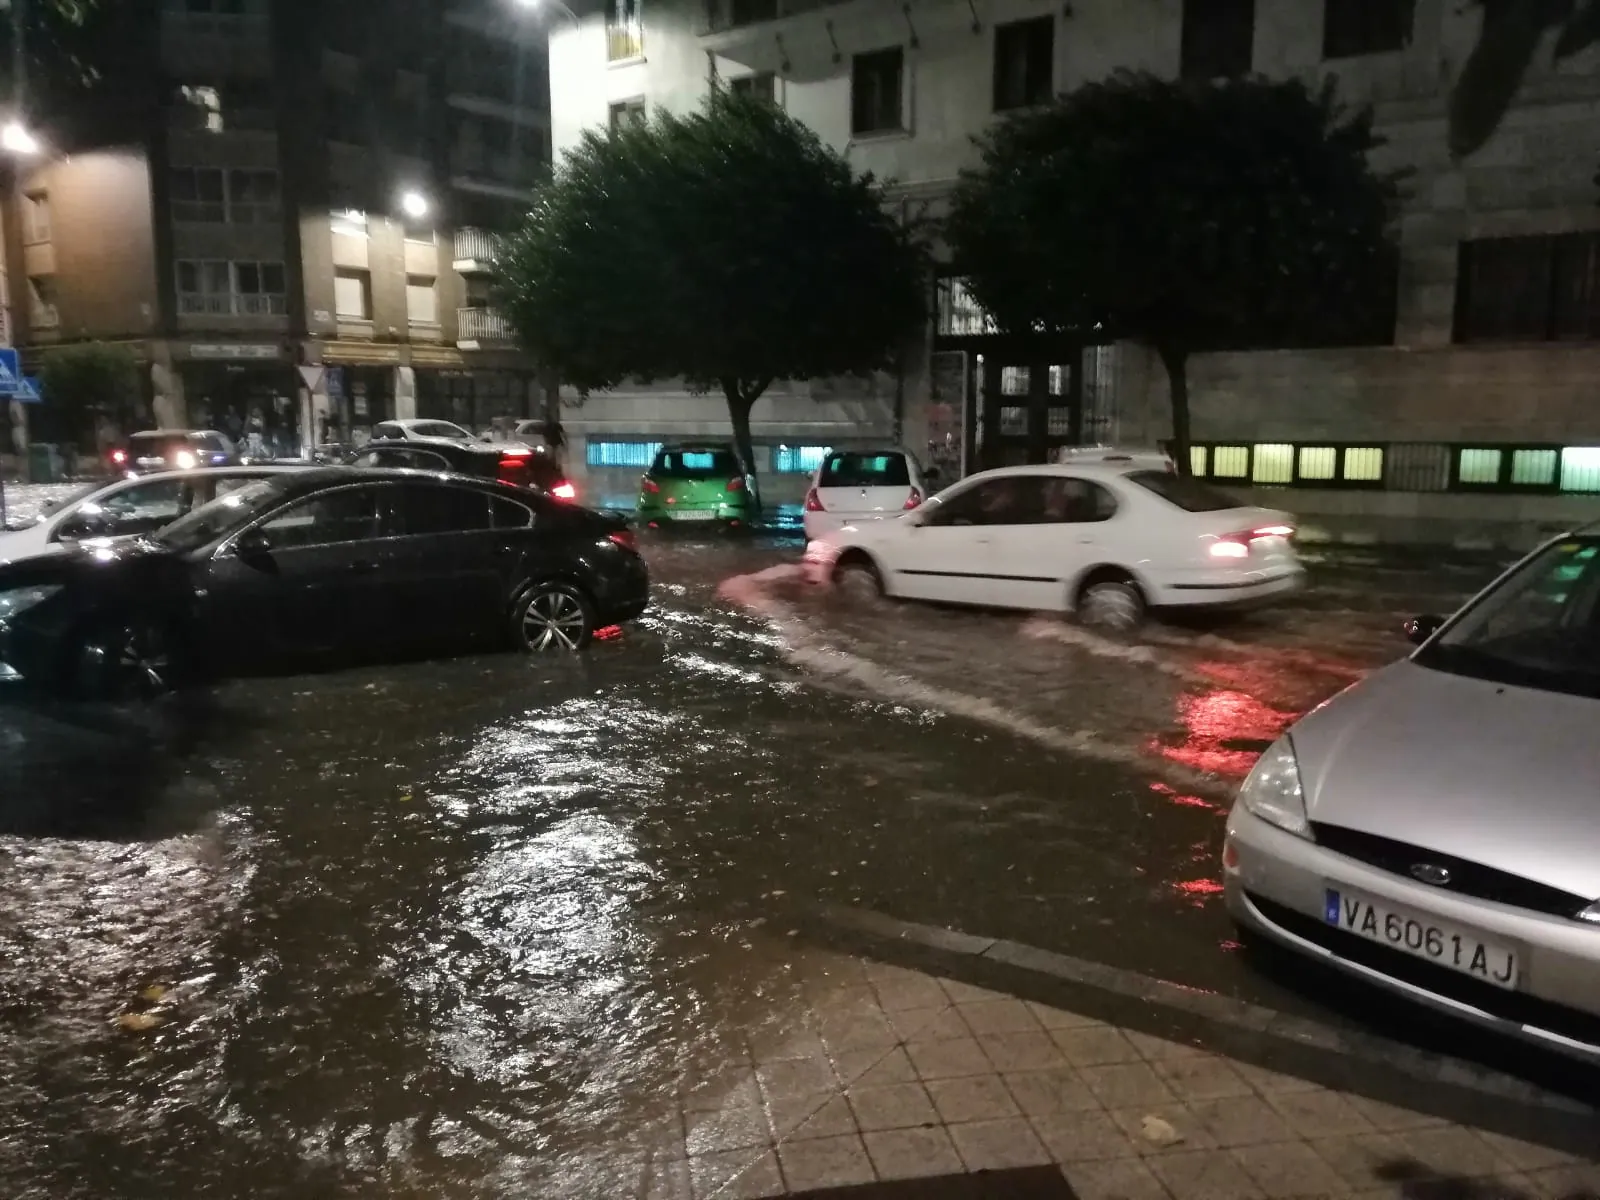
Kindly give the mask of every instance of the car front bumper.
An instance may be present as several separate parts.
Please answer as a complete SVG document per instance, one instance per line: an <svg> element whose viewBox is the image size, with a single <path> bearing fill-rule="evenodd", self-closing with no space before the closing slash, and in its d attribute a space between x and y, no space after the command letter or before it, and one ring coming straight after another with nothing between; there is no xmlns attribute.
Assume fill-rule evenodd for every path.
<svg viewBox="0 0 1600 1200"><path fill-rule="evenodd" d="M1239 926L1411 1000L1474 1023L1600 1065L1600 927L1446 891L1384 871L1277 828L1236 804L1229 818L1224 858L1226 903ZM1508 991L1327 924L1324 915L1328 887L1354 892L1395 909L1479 935L1518 951L1520 967L1518 989Z"/></svg>

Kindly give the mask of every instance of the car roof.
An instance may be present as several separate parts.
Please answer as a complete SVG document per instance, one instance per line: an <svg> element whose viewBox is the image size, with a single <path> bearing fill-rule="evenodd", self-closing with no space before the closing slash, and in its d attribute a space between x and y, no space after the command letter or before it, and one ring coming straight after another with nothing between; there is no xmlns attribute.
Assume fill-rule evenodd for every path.
<svg viewBox="0 0 1600 1200"><path fill-rule="evenodd" d="M534 490L502 480L443 471L408 468L382 467L356 467L345 465L334 465L282 472L292 483L285 491L290 495L300 495L343 483L351 484L390 481L444 481L489 489L509 488L514 491Z"/></svg>
<svg viewBox="0 0 1600 1200"><path fill-rule="evenodd" d="M1154 469L1151 464L1125 460L1111 461L1089 459L1081 462L1017 466L996 468L966 476L961 482L1008 476L1084 476L1117 477L1135 472Z"/></svg>
<svg viewBox="0 0 1600 1200"><path fill-rule="evenodd" d="M447 451L467 452L477 454L499 454L502 450L494 443L464 442L458 439L444 437L420 436L405 439L403 443L388 439L373 439L358 448L358 453L373 449L432 448Z"/></svg>
<svg viewBox="0 0 1600 1200"><path fill-rule="evenodd" d="M302 472L313 468L305 464L287 463L262 463L253 465L235 466L199 465L189 468L154 471L132 476L123 476L107 480L105 486L109 487L124 484L140 484L172 478L187 478L199 476L243 476L284 474Z"/></svg>
<svg viewBox="0 0 1600 1200"><path fill-rule="evenodd" d="M168 428L138 431L129 435L130 438L185 437L194 437L217 434L219 435L219 431L213 430Z"/></svg>

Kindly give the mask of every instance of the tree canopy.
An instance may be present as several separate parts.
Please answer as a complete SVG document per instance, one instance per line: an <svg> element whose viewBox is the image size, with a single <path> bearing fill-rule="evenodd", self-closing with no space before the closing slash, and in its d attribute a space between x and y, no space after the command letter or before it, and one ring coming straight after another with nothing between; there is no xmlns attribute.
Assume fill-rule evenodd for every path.
<svg viewBox="0 0 1600 1200"><path fill-rule="evenodd" d="M134 352L125 345L87 341L53 348L42 356L40 379L44 401L40 408L47 430L62 440L78 440L89 432L97 416L125 424L132 418L140 398L140 367Z"/></svg>
<svg viewBox="0 0 1600 1200"><path fill-rule="evenodd" d="M1329 343L1356 338L1355 326L1379 296L1394 302L1393 247L1387 232L1397 194L1396 179L1375 174L1366 157L1377 144L1369 112L1346 113L1329 87L1315 94L1301 83L1249 80L1200 85L1169 82L1148 74L1122 73L996 125L979 143L980 163L960 177L945 230L956 268L1004 332L1046 331L1144 340L1158 351L1171 379L1174 436L1180 469L1188 471L1187 358L1193 351L1226 347Z"/></svg>
<svg viewBox="0 0 1600 1200"><path fill-rule="evenodd" d="M924 316L924 275L919 250L886 210L880 188L770 102L715 90L701 109L683 117L662 111L645 121L587 133L567 156L500 259L499 298L525 348L578 388L600 390L631 380L684 379L692 389L723 391L740 450L753 473L749 428L750 408L774 379L801 379L867 372L888 365Z"/></svg>

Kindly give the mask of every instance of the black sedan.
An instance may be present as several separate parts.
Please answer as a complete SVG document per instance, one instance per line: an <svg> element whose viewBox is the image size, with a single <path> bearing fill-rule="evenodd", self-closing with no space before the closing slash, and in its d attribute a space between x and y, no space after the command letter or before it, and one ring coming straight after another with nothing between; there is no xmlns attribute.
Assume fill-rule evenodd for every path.
<svg viewBox="0 0 1600 1200"><path fill-rule="evenodd" d="M577 500L577 489L565 475L555 455L542 448L454 441L447 439L412 436L404 440L375 440L346 458L347 465L363 467L386 467L451 472L539 488L562 500Z"/></svg>
<svg viewBox="0 0 1600 1200"><path fill-rule="evenodd" d="M648 572L624 523L525 488L495 482L401 470L331 467L276 475L232 492L147 538L112 545L85 543L64 554L0 566L0 660L33 681L87 695L119 695L242 670L363 658L383 660L508 642L530 652L582 649L598 629L638 617L648 604Z"/></svg>

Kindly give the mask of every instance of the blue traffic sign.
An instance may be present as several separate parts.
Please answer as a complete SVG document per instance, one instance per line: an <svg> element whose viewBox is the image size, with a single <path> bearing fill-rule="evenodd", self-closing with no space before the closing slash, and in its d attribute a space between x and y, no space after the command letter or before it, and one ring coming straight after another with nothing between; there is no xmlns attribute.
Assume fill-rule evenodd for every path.
<svg viewBox="0 0 1600 1200"><path fill-rule="evenodd" d="M15 397L22 391L24 383L21 373L18 350L8 347L0 347L0 396Z"/></svg>
<svg viewBox="0 0 1600 1200"><path fill-rule="evenodd" d="M38 403L42 401L43 395L43 389L39 377L25 376L18 392L14 395L13 399L21 403Z"/></svg>

